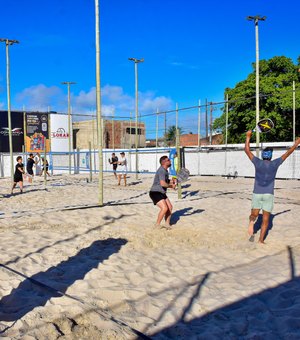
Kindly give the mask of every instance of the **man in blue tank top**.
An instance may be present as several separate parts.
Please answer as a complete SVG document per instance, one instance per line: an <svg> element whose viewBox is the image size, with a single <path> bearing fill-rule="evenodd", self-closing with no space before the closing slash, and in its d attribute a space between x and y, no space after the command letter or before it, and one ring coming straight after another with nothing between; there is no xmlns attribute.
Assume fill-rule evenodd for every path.
<svg viewBox="0 0 300 340"><path fill-rule="evenodd" d="M279 167L286 159L289 155L293 153L300 143L300 137L296 140L294 145L284 154L280 157L272 161L272 156L273 148L267 148L262 151L262 160L256 157L250 150L250 139L252 134L251 130L246 133L245 152L254 165L255 167L255 180L252 201L252 207L249 219L248 233L250 237L249 241L253 241L254 225L261 209L263 212L263 216L260 235L259 239L259 243L264 243L265 238L269 222L270 215L273 209L274 201L274 185L277 171Z"/></svg>

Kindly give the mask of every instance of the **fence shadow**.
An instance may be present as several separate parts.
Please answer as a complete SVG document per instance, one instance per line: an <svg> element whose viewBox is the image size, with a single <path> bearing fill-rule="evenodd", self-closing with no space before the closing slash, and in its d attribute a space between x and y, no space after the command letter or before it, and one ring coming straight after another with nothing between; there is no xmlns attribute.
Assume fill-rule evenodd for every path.
<svg viewBox="0 0 300 340"><path fill-rule="evenodd" d="M75 255L62 262L55 266L51 267L46 271L38 273L30 277L28 277L4 264L0 264L0 267L25 279L15 288L7 296L3 296L0 301L0 321L16 321L31 311L36 307L45 305L50 298L63 296L67 289L77 280L82 280L89 271L96 267L102 262L107 259L113 254L119 252L122 246L126 244L128 240L122 239L116 239L111 238L104 240L99 240L92 243L89 247L82 249Z"/></svg>
<svg viewBox="0 0 300 340"><path fill-rule="evenodd" d="M152 339L288 339L299 339L300 296L300 277L295 277L295 269L292 248L288 246L287 249L290 266L290 280L275 287L269 288L263 291L224 306L214 311L209 312L202 316L188 321L185 317L186 312L185 310L175 323L165 328L150 335ZM204 282L200 282L197 294ZM189 305L192 305L192 298Z"/></svg>

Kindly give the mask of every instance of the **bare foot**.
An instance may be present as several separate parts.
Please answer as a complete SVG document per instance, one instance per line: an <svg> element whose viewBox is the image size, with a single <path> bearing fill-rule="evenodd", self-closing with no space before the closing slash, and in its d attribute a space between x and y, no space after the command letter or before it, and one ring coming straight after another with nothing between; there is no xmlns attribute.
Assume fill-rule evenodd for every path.
<svg viewBox="0 0 300 340"><path fill-rule="evenodd" d="M260 241L259 239L258 243L261 244L267 244L263 241Z"/></svg>

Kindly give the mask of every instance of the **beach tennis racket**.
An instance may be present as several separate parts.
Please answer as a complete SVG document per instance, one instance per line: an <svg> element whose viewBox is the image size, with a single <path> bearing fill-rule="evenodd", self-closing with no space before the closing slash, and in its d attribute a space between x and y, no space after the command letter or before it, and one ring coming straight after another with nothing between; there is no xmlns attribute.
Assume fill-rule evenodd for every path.
<svg viewBox="0 0 300 340"><path fill-rule="evenodd" d="M266 133L270 131L274 128L274 124L272 120L268 118L264 118L266 119L261 119L258 123L253 131L256 131L260 133Z"/></svg>
<svg viewBox="0 0 300 340"><path fill-rule="evenodd" d="M190 173L188 169L184 168L183 168L177 173L176 178L178 183L182 183L187 181L189 178Z"/></svg>

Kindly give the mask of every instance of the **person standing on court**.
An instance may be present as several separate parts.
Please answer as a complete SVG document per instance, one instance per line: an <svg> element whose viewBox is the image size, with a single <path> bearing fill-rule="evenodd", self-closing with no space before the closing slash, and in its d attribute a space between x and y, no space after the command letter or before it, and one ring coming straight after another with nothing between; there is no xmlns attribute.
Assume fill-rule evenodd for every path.
<svg viewBox="0 0 300 340"><path fill-rule="evenodd" d="M40 167L41 157L40 155L37 151L35 158L34 156L35 166L35 173L38 177L41 171L41 165Z"/></svg>
<svg viewBox="0 0 300 340"><path fill-rule="evenodd" d="M117 175L116 171L118 166L118 157L114 154L116 153L112 153L112 157L113 158L109 159L109 163L113 165L113 172L116 179L117 179Z"/></svg>
<svg viewBox="0 0 300 340"><path fill-rule="evenodd" d="M160 162L160 166L156 172L153 183L152 187L151 187L149 195L152 200L154 205L158 206L160 210L158 214L156 223L154 227L161 227L161 223L164 217L165 221L165 228L170 229L170 221L173 207L169 199L166 194L168 188L173 188L174 190L177 184L173 181L169 181L169 174L168 169L171 165L171 162L168 156L162 156L159 161Z"/></svg>
<svg viewBox="0 0 300 340"><path fill-rule="evenodd" d="M28 179L29 183L32 183L32 181L34 174L33 170L33 166L35 163L34 157L32 153L31 154L30 152L29 157L27 160L26 168L28 176Z"/></svg>
<svg viewBox="0 0 300 340"><path fill-rule="evenodd" d="M293 153L300 143L300 138L298 138L290 149L279 158L272 160L272 156L273 148L267 148L262 151L262 159L257 158L250 150L250 139L252 134L251 130L246 133L245 152L255 167L255 180L252 201L252 207L249 219L248 233L250 237L250 241L254 241L254 225L261 209L263 211L263 215L259 241L259 243L265 243L264 241L268 227L270 215L273 209L274 201L274 187L276 174L279 167L286 159L290 155Z"/></svg>
<svg viewBox="0 0 300 340"><path fill-rule="evenodd" d="M42 159L42 169L40 173L40 175L41 177L44 171L45 171L47 176L51 177L51 176L48 170L49 170L49 164L47 159L44 159L44 157L40 158Z"/></svg>
<svg viewBox="0 0 300 340"><path fill-rule="evenodd" d="M17 163L15 167L14 180L14 182L11 190L11 194L13 194L13 191L17 184L18 183L19 183L20 189L21 194L23 191L23 174L25 174L24 168L24 164L22 162L22 157L20 156L18 156L16 160L17 160Z"/></svg>
<svg viewBox="0 0 300 340"><path fill-rule="evenodd" d="M118 185L122 184L121 183L121 179L123 175L124 182L124 186L128 185L127 184L127 178L126 180L127 172L127 160L124 152L121 152L120 154L121 156L120 161L118 163L119 167L118 180Z"/></svg>

